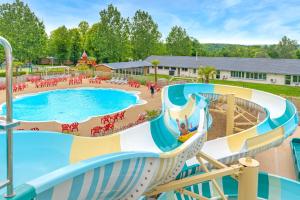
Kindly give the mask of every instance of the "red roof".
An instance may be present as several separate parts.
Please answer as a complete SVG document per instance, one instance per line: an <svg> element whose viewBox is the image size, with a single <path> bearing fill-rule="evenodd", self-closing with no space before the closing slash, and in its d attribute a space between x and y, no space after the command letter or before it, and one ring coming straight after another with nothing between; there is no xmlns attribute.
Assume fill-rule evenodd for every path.
<svg viewBox="0 0 300 200"><path fill-rule="evenodd" d="M81 59L87 59L88 57L88 56L85 51L84 51L81 57Z"/></svg>

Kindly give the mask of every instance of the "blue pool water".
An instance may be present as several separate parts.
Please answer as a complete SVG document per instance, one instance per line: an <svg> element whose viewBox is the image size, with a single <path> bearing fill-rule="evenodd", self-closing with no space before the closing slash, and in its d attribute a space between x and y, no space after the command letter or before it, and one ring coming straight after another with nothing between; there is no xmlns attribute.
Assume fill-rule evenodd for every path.
<svg viewBox="0 0 300 200"><path fill-rule="evenodd" d="M139 103L138 95L120 90L110 89L82 88L80 89L70 89L56 90L38 93L38 94L21 97L14 100L13 107L13 118L22 121L57 121L62 123L79 122L87 120L91 117L104 115L116 112L130 107ZM6 106L3 104L0 114L3 115L6 113Z"/></svg>
<svg viewBox="0 0 300 200"><path fill-rule="evenodd" d="M66 134L62 134L42 131L38 132L26 131L15 131L14 134L14 176L15 186L21 185L21 184L46 174L50 172L65 166L69 164L69 156L73 138L71 135ZM0 180L5 180L6 176L6 134L0 130L0 164Z"/></svg>

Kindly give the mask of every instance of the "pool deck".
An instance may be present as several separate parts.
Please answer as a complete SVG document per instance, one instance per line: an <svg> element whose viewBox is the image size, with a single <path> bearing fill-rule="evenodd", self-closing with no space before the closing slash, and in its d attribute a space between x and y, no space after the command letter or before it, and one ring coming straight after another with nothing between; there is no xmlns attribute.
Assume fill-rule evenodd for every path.
<svg viewBox="0 0 300 200"><path fill-rule="evenodd" d="M107 88L113 88L122 89L128 91L139 91L140 98L147 101L147 103L143 105L138 105L128 109L125 115L125 119L116 123L115 125L117 128L137 120L139 114L144 112L147 110L157 109L161 107L161 97L160 93L155 94L153 98L151 98L150 92L144 85L139 88L133 88L126 85L119 85L107 83L104 82L100 84L90 84L87 80L83 80L83 84L79 85L70 85L66 82L60 83L55 87L35 88L34 84L28 83L29 87L23 91L14 93L14 96L25 94L51 90L58 89L73 88L84 87ZM295 133L283 142L280 146L266 151L259 154L255 157L260 163L260 170L286 177L293 179L296 179L292 155L290 145L290 140L294 137L300 137L300 130L299 126ZM60 132L61 128L60 124L56 122L42 122L34 123L22 122L18 128L29 130L30 128L37 127L41 130L57 131ZM96 117L80 124L79 129L79 134L82 136L90 136L90 130L92 127L101 125L100 122L99 117ZM0 91L0 105L5 101L5 91Z"/></svg>
<svg viewBox="0 0 300 200"><path fill-rule="evenodd" d="M77 85L69 85L68 82L64 82L58 83L57 87L52 87L36 88L34 84L28 83L28 87L23 91L14 93L14 96L18 96L24 94L34 93L44 91L59 89L75 88L84 87L107 88L113 88L120 89L128 91L138 91L140 92L139 96L141 100L147 101L147 103L142 105L137 105L128 109L125 114L125 119L115 123L115 127L119 128L130 123L134 122L138 119L138 115L145 112L146 110L159 109L161 106L161 98L160 93L156 93L152 99L150 92L146 86L141 85L141 88L134 88L127 85L123 85L107 83L103 82L100 84L90 84L88 79L84 79L83 84ZM35 126L41 130L54 131L61 132L61 124L54 122L21 122L21 124L18 128L22 129L29 130ZM104 126L100 122L100 117L94 117L87 121L79 124L79 136L90 136L90 131L92 127L99 126ZM0 91L0 105L5 101L5 91Z"/></svg>
<svg viewBox="0 0 300 200"><path fill-rule="evenodd" d="M263 171L282 176L292 179L296 180L296 176L294 167L294 163L291 150L290 143L291 139L296 137L300 138L300 128L298 125L298 127L294 134L286 139L284 141L280 146L270 149L261 153L257 154L255 158L260 162L260 170Z"/></svg>

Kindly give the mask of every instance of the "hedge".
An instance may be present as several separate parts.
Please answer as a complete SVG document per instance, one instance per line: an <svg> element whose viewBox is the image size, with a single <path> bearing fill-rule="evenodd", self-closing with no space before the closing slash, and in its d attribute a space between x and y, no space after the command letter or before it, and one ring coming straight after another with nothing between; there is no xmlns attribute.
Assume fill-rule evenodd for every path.
<svg viewBox="0 0 300 200"><path fill-rule="evenodd" d="M13 75L14 77L18 75L18 76L23 75L27 74L25 73L27 72L22 71L17 73L15 72L13 72ZM0 77L5 77L6 76L6 72L0 72Z"/></svg>

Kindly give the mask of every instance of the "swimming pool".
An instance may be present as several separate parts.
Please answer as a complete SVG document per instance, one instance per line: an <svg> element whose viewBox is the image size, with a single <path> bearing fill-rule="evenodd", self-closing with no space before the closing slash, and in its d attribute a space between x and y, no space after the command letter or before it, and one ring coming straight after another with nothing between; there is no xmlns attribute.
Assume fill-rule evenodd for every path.
<svg viewBox="0 0 300 200"><path fill-rule="evenodd" d="M79 88L77 89L63 89L37 93L20 97L14 100L13 105L13 115L15 120L34 122L56 121L61 123L80 122L86 121L92 117L104 115L117 112L141 103L138 96L135 92L129 92L115 89L83 88ZM6 106L4 103L1 107L0 115L5 115L6 111Z"/></svg>

